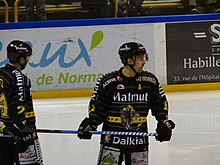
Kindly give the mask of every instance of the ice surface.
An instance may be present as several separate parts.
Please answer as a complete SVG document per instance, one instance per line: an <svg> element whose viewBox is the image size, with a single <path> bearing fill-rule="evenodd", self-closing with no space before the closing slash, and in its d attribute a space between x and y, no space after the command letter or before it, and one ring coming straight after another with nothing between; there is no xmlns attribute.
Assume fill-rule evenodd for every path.
<svg viewBox="0 0 220 165"><path fill-rule="evenodd" d="M169 118L175 121L176 127L173 133L172 141L163 143L155 141L154 137L150 137L149 165L219 165L220 161L220 91L205 91L201 92L166 93L169 103L170 114ZM94 135L92 140L79 140L76 135L64 134L51 134L41 133L39 134L45 165L96 165L96 162L99 150L99 135ZM68 129L77 130L79 124L87 114L87 109L89 98L68 98L63 99L35 99L34 104L37 120L37 128L54 129ZM149 124L150 132L154 132L156 124L155 120L150 113L148 118Z"/></svg>

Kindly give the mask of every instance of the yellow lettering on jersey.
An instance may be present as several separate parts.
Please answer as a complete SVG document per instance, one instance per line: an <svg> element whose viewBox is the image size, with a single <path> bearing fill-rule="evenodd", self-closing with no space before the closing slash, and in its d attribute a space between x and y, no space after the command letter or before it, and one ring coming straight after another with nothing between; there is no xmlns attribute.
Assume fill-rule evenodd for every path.
<svg viewBox="0 0 220 165"><path fill-rule="evenodd" d="M138 128L141 127L142 123L143 122L139 123L138 124Z"/></svg>
<svg viewBox="0 0 220 165"><path fill-rule="evenodd" d="M17 109L18 111L19 109L18 114L19 114L23 113L25 109L25 107L23 106L18 106Z"/></svg>
<svg viewBox="0 0 220 165"><path fill-rule="evenodd" d="M0 85L2 89L4 86L3 81L4 83L4 80L0 78Z"/></svg>
<svg viewBox="0 0 220 165"><path fill-rule="evenodd" d="M6 99L4 94L1 94L0 99L0 105L1 117L5 118L8 117L8 113L7 108L8 110L7 105Z"/></svg>
<svg viewBox="0 0 220 165"><path fill-rule="evenodd" d="M138 90L142 90L141 84L138 85Z"/></svg>
<svg viewBox="0 0 220 165"><path fill-rule="evenodd" d="M90 113L95 111L95 105L94 104L88 107L88 112Z"/></svg>
<svg viewBox="0 0 220 165"><path fill-rule="evenodd" d="M32 112L27 112L23 113L25 114L25 118L30 118L35 116L35 114L32 110Z"/></svg>
<svg viewBox="0 0 220 165"><path fill-rule="evenodd" d="M164 101L164 110L167 110L168 112L168 105L167 101Z"/></svg>

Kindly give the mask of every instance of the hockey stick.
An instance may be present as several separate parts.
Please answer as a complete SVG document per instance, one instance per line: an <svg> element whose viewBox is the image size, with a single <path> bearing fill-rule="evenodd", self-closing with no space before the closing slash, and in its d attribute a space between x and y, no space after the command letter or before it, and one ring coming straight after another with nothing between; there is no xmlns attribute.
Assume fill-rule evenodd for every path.
<svg viewBox="0 0 220 165"><path fill-rule="evenodd" d="M128 136L157 136L157 133L153 133L139 132L128 132L112 131L90 131L92 134L97 135L119 135L123 136L121 135ZM35 129L32 131L40 133L55 133L70 134L78 134L79 131L75 130L60 130L44 129ZM27 131L26 133L28 133Z"/></svg>

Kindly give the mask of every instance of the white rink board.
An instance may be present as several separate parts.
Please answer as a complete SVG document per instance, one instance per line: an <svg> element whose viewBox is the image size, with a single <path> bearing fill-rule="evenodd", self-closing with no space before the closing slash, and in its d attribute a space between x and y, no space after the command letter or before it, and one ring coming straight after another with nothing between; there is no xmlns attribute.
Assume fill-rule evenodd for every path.
<svg viewBox="0 0 220 165"><path fill-rule="evenodd" d="M159 79L164 80L160 83L165 84L165 55L165 37L164 23L159 23L155 24L151 23L144 23L140 24L123 24L99 26L78 26L64 27L42 28L14 29L6 30L2 30L0 34L2 50L0 50L0 66L3 66L6 62L6 47L9 42L14 39L18 39L26 41L33 45L34 53L32 62L27 67L24 71L28 74L32 81L32 91L66 90L73 89L83 89L92 88L99 77L103 74L114 70L118 70L122 65L118 53L118 49L123 43L133 41L142 43L146 48L150 57L150 62L146 65L146 69L158 75ZM155 63L159 63L158 67L160 70L156 68Z"/></svg>

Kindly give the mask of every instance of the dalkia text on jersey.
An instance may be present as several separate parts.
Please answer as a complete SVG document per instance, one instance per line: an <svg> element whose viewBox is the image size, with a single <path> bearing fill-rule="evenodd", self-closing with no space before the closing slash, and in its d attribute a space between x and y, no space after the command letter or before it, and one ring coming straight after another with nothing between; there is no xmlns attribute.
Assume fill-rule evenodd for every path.
<svg viewBox="0 0 220 165"><path fill-rule="evenodd" d="M136 137L135 138L129 137L123 138L117 137L113 137L113 141L112 142L113 144L128 145L141 145L146 143L146 140L144 138Z"/></svg>

